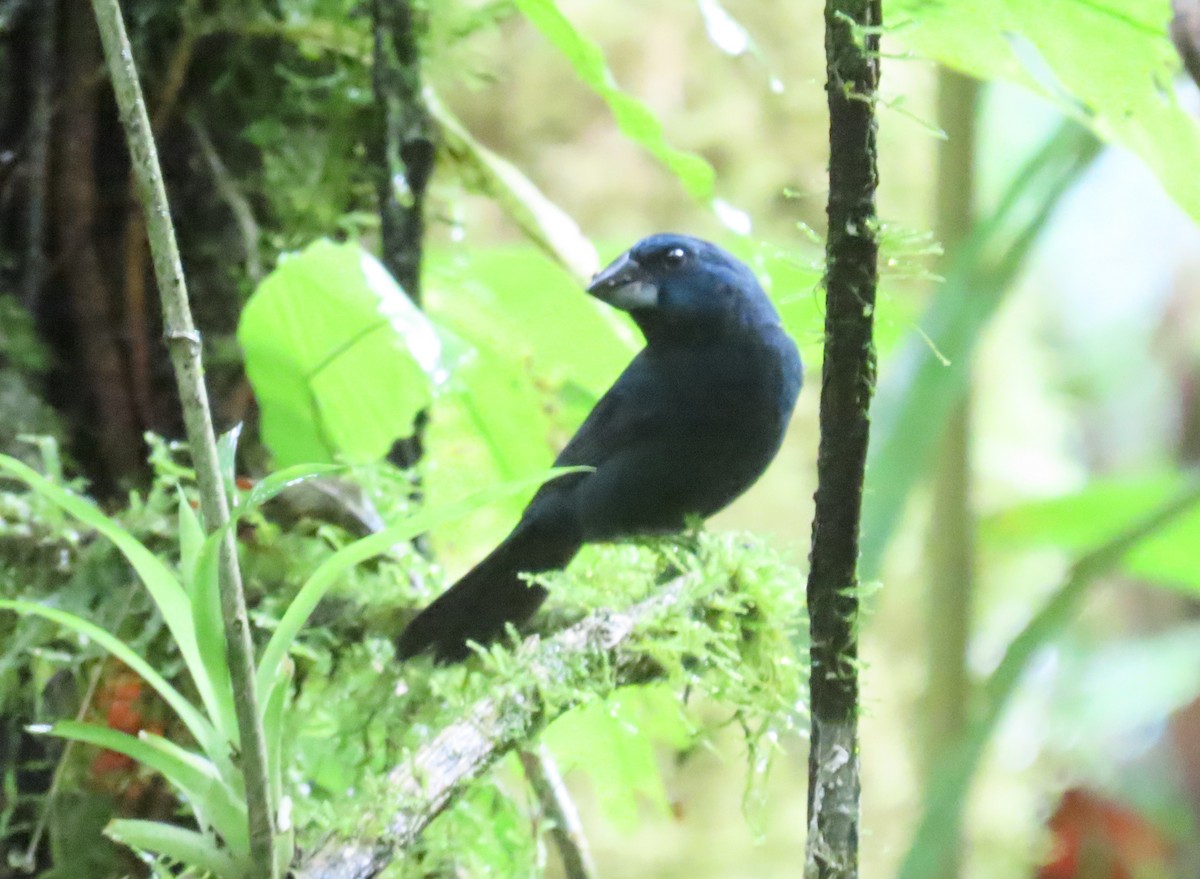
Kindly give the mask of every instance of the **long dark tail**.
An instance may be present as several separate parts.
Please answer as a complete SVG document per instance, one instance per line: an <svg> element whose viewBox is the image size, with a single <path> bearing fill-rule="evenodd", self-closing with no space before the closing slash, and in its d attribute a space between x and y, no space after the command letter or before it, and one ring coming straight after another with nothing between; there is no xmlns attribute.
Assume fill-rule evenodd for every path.
<svg viewBox="0 0 1200 879"><path fill-rule="evenodd" d="M500 545L409 623L397 642L397 657L403 661L431 649L439 662L458 662L470 655L467 640L486 644L501 636L507 623L519 625L529 619L548 595L544 588L526 583L518 576L522 573L536 573L565 567L579 550L580 542L560 534L547 534L534 528L519 526Z"/></svg>

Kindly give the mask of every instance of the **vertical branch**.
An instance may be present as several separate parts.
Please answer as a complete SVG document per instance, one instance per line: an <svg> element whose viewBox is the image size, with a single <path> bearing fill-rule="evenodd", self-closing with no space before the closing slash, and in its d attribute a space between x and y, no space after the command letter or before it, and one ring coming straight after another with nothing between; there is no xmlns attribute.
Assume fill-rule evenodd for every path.
<svg viewBox="0 0 1200 879"><path fill-rule="evenodd" d="M34 94L29 134L28 171L28 207L26 218L25 255L22 282L22 302L29 314L35 314L46 267L45 242L45 224L49 169L49 147L51 126L57 8L58 0L43 0L35 11L33 68L30 73Z"/></svg>
<svg viewBox="0 0 1200 879"><path fill-rule="evenodd" d="M213 531L224 529L229 520L229 507L221 475L207 394L203 381L200 338L193 323L159 161L118 0L93 0L92 4L100 30L143 210L164 314L164 325L200 490L201 506L207 527ZM267 774L266 748L254 684L253 646L232 531L225 529L219 556L220 594L240 742L239 755L246 791L253 876L274 879L280 875L274 861L274 826Z"/></svg>
<svg viewBox="0 0 1200 879"><path fill-rule="evenodd" d="M828 107L830 114L830 142L825 339L820 416L821 433L809 579L807 590L811 633L809 809L805 870L807 879L854 879L858 872L857 858L859 817L857 635L858 598L857 567L864 472L869 430L868 409L874 386L873 314L877 279L878 227L875 206L877 180L874 106L878 75L878 30L881 24L880 0L827 0L825 9Z"/></svg>
<svg viewBox="0 0 1200 879"><path fill-rule="evenodd" d="M374 50L373 88L380 118L372 148L381 221L382 261L415 305L421 305L421 269L425 195L435 162L435 127L421 94L419 22L412 0L373 0ZM390 457L399 467L412 468L423 454L421 436L425 418L423 412L416 422L413 436L397 443Z"/></svg>
<svg viewBox="0 0 1200 879"><path fill-rule="evenodd" d="M561 858L566 879L594 879L597 875L578 812L562 777L552 754L545 745L538 745L532 749L519 751L519 758L530 785L538 799L542 812L553 823L550 832Z"/></svg>
<svg viewBox="0 0 1200 879"><path fill-rule="evenodd" d="M969 385L948 418L934 479L933 508L926 547L928 591L926 618L927 681L922 710L926 724L923 737L925 772L928 785L943 754L958 742L966 727L970 690L966 659L970 630L975 558L974 512L972 507L970 453L971 399ZM939 149L935 228L949 258L954 257L972 224L974 137L978 85L974 79L943 67L938 80L938 120L946 135ZM942 879L953 879L959 872L959 826L945 828L948 836L954 837L953 854L947 861ZM970 369L965 361L958 367Z"/></svg>

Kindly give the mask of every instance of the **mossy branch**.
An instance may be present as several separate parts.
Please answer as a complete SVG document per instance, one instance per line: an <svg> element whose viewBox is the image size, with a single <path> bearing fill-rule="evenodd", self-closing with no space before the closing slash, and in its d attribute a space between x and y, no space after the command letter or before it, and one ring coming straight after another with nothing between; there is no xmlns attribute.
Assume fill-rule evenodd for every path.
<svg viewBox="0 0 1200 879"><path fill-rule="evenodd" d="M164 316L165 333L180 396L189 446L193 455L206 527L211 531L223 528L229 521L229 507L221 474L208 398L203 379L200 336L193 323L179 253L154 140L118 0L93 0L92 4L129 149L133 171L143 209ZM240 763L246 790L253 875L275 879L279 875L273 856L275 831L267 775L266 749L255 692L253 647L233 535L229 532L221 544L219 571L220 596L240 742Z"/></svg>
<svg viewBox="0 0 1200 879"><path fill-rule="evenodd" d="M825 348L820 409L820 438L810 571L807 589L811 638L809 791L805 875L809 879L853 879L857 876L859 816L857 634L859 537L869 425L869 406L875 383L873 324L879 239L875 200L877 183L875 102L879 73L878 34L882 20L880 0L827 0L825 10L828 107L830 112L830 148L826 288Z"/></svg>
<svg viewBox="0 0 1200 879"><path fill-rule="evenodd" d="M397 810L387 821L385 833L359 839L331 838L304 859L294 874L295 879L370 879L380 873L398 852L409 845L478 778L507 753L526 744L532 736L588 695L611 687L645 683L660 674L660 667L638 649L630 649L630 638L650 620L675 607L687 590L690 578L683 575L665 586L654 596L621 612L600 611L547 640L529 643L514 659L524 670L518 687L478 700L461 718L444 729L407 761L393 769L388 777L389 798Z"/></svg>

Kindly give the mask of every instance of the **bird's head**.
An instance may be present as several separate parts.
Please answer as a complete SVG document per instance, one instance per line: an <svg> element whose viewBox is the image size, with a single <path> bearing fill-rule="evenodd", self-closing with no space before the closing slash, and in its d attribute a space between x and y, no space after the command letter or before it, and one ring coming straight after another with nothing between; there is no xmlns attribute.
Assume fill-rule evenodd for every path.
<svg viewBox="0 0 1200 879"><path fill-rule="evenodd" d="M704 335L736 325L757 325L765 322L778 323L778 316L749 267L711 242L680 234L656 234L640 241L595 276L587 291L602 301L629 313L652 343L657 338Z"/></svg>

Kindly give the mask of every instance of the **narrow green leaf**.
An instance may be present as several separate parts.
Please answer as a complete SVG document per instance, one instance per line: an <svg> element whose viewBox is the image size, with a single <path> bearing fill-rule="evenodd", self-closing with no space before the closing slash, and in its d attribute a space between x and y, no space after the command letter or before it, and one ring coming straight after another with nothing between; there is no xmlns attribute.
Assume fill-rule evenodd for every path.
<svg viewBox="0 0 1200 879"><path fill-rule="evenodd" d="M235 855L246 856L249 851L248 828L244 803L237 798L221 779L214 765L194 754L187 760L180 753L180 749L160 737L143 734L139 737L98 725L74 721L61 721L46 729L47 734L70 740L94 745L121 753L160 773L185 797L204 825L212 826Z"/></svg>
<svg viewBox="0 0 1200 879"><path fill-rule="evenodd" d="M134 671L172 708L204 751L211 756L225 751L225 743L208 720L177 690L143 658L121 640L87 620L65 611L28 601L0 599L0 609L43 618L72 630L99 645Z"/></svg>
<svg viewBox="0 0 1200 879"><path fill-rule="evenodd" d="M287 489L316 477L344 471L345 467L341 465L321 464L299 464L275 471L256 482L238 506L237 516L243 515L247 512L257 509Z"/></svg>
<svg viewBox="0 0 1200 879"><path fill-rule="evenodd" d="M18 460L5 455L0 455L0 469L23 482L40 495L58 506L78 520L94 529L112 542L131 564L150 593L186 658L189 651L194 655L195 647L190 624L186 594L171 570L118 523L104 514L90 501L53 483Z"/></svg>
<svg viewBox="0 0 1200 879"><path fill-rule="evenodd" d="M620 90L598 46L578 32L560 10L554 0L516 0L516 5L530 22L554 45L570 64L579 78L607 104L621 132L656 158L672 172L696 200L707 203L713 196L715 174L708 162L698 155L671 147L665 140L661 123L646 105Z"/></svg>
<svg viewBox="0 0 1200 879"><path fill-rule="evenodd" d="M181 489L178 492L178 513L177 517L180 548L180 573L185 590L190 594L193 589L200 552L204 544L204 532L198 516Z"/></svg>
<svg viewBox="0 0 1200 879"><path fill-rule="evenodd" d="M1186 473L1176 472L1131 479L1100 479L1069 495L1023 503L988 517L981 522L981 535L992 546L1014 549L1053 546L1070 551L1081 551L1111 539L1125 526L1131 516L1147 514L1165 501L1188 478ZM1195 511L1132 550L1122 561L1122 569L1131 575L1168 586L1200 592L1200 512Z"/></svg>
<svg viewBox="0 0 1200 879"><path fill-rule="evenodd" d="M154 601L181 654L207 709L214 712L217 699L196 642L189 598L182 584L169 568L118 523L105 515L91 502L51 482L16 459L0 454L0 469L21 480L40 495L58 506L75 518L96 530L114 544L134 569Z"/></svg>
<svg viewBox="0 0 1200 879"><path fill-rule="evenodd" d="M283 784L282 780L284 763L283 749L284 733L284 713L293 673L293 667L290 662L285 662L277 685L272 688L270 701L263 707L263 731L267 749L269 782L271 786L271 802L278 804L282 802L283 792Z"/></svg>
<svg viewBox="0 0 1200 879"><path fill-rule="evenodd" d="M236 748L240 742L230 668L228 664L225 626L220 596L219 555L224 534L236 526L236 514L224 528L206 537L198 554L193 583L190 592L191 612L200 661L211 693L211 701L206 701L206 707L212 720L223 737Z"/></svg>
<svg viewBox="0 0 1200 879"><path fill-rule="evenodd" d="M582 233L573 218L551 201L519 169L478 142L450 111L435 96L426 93L427 103L438 122L442 140L441 146L466 187L487 197L500 207L531 241L580 280L590 278L600 266L594 246Z"/></svg>
<svg viewBox="0 0 1200 879"><path fill-rule="evenodd" d="M114 819L105 829L104 833L116 842L136 850L167 857L188 866L211 874L219 879L246 879L249 875L249 862L236 859L220 847L212 837L195 831L162 822L133 819Z"/></svg>
<svg viewBox="0 0 1200 879"><path fill-rule="evenodd" d="M236 483L236 452L242 429L240 422L224 433L218 438L217 445L218 464L228 503L231 508L235 505L237 496Z"/></svg>
<svg viewBox="0 0 1200 879"><path fill-rule="evenodd" d="M938 289L919 328L881 370L878 389L872 407L872 428L863 511L860 571L863 580L878 579L885 551L906 504L911 489L924 474L944 428L945 418L965 390L970 358L983 331L1011 287L1016 274L1058 200L1096 152L1095 141L1084 130L1072 125L1052 135L1042 149L1019 171L993 214L975 226L949 267L944 285Z"/></svg>

